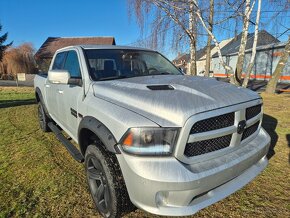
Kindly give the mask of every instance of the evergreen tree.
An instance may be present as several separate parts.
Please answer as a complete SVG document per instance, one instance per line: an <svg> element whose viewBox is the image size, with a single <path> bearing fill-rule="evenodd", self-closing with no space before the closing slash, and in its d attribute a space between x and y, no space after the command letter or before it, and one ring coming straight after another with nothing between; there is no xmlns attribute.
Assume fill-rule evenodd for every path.
<svg viewBox="0 0 290 218"><path fill-rule="evenodd" d="M12 45L13 42L11 42L8 44L4 45L4 43L6 40L8 36L8 32L7 31L4 35L0 36L0 61L1 63L4 52L8 47ZM0 23L0 33L2 29L2 26Z"/></svg>

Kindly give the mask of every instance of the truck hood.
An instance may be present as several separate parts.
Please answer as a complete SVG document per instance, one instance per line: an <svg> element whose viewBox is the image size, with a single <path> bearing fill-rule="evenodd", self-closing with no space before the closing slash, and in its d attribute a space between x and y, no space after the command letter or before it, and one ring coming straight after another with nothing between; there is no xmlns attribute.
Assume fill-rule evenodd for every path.
<svg viewBox="0 0 290 218"><path fill-rule="evenodd" d="M139 114L151 120L161 126L183 126L188 118L193 115L203 112L244 102L260 98L258 94L247 89L234 86L228 83L219 82L211 78L198 77L179 75L157 75L153 76L136 77L116 80L94 82L93 89L95 97L100 98Z"/></svg>

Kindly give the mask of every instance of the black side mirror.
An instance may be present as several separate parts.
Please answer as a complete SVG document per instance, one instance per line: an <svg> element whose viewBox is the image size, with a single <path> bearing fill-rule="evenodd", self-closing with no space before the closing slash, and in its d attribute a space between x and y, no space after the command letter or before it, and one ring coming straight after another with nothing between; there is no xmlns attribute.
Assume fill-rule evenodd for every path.
<svg viewBox="0 0 290 218"><path fill-rule="evenodd" d="M82 86L82 79L80 78L70 78L68 81L69 86L70 85L77 86Z"/></svg>

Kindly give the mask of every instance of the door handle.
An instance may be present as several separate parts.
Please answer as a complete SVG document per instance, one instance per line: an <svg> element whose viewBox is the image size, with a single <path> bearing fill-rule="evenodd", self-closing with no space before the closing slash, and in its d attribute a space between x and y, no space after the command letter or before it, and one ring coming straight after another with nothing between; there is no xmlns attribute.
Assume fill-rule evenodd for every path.
<svg viewBox="0 0 290 218"><path fill-rule="evenodd" d="M63 90L58 90L59 95L60 94L63 94Z"/></svg>
<svg viewBox="0 0 290 218"><path fill-rule="evenodd" d="M50 85L46 84L45 86L46 88L50 88Z"/></svg>

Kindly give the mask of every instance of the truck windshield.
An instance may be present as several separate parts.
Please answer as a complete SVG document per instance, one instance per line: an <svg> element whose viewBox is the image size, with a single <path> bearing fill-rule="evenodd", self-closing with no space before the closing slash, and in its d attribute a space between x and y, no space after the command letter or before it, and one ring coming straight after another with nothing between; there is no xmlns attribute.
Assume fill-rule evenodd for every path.
<svg viewBox="0 0 290 218"><path fill-rule="evenodd" d="M124 78L145 76L156 75L182 75L182 73L169 61L160 54L152 51L111 49L86 49L85 52L88 66L90 73L91 78L96 81L104 80L119 79Z"/></svg>

